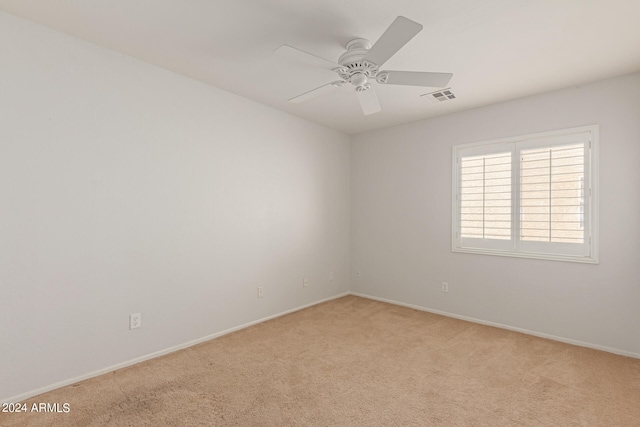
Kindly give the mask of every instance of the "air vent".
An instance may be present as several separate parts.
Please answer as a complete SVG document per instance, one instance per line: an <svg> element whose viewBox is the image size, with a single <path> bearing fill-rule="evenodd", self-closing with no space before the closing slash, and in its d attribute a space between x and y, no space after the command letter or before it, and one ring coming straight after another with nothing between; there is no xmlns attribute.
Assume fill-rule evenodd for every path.
<svg viewBox="0 0 640 427"><path fill-rule="evenodd" d="M450 88L446 88L437 91L421 95L427 99L432 103L437 103L455 99L457 98Z"/></svg>

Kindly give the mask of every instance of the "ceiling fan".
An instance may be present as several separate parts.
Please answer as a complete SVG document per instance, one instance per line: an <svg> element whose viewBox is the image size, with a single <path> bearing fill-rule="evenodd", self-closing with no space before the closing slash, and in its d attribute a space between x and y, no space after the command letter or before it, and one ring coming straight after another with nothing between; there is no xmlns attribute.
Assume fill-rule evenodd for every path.
<svg viewBox="0 0 640 427"><path fill-rule="evenodd" d="M346 52L341 55L336 63L288 45L283 45L277 49L275 53L280 56L292 60L305 62L335 71L338 75L339 79L289 99L291 103L301 103L315 97L331 91L348 83L354 86L360 104L365 115L373 114L381 111L380 104L373 88L370 83L373 79L380 84L401 85L431 87L445 87L454 74L446 73L380 70L379 68L386 62L418 33L423 29L422 25L399 15L382 35L376 43L372 45L368 39L358 38L350 41L346 46Z"/></svg>

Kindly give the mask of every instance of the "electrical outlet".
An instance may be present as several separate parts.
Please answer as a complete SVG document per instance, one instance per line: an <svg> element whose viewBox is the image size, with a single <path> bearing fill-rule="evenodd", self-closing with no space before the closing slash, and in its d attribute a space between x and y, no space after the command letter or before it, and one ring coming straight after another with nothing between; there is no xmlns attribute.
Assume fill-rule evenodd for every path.
<svg viewBox="0 0 640 427"><path fill-rule="evenodd" d="M135 314L131 314L129 317L129 326L130 330L138 328L142 327L141 326L141 316L140 312Z"/></svg>
<svg viewBox="0 0 640 427"><path fill-rule="evenodd" d="M332 270L329 274L329 280L332 281L334 280L334 273Z"/></svg>
<svg viewBox="0 0 640 427"><path fill-rule="evenodd" d="M308 278L304 278L303 281L303 287L307 287L309 285L309 281Z"/></svg>
<svg viewBox="0 0 640 427"><path fill-rule="evenodd" d="M448 282L442 282L441 284L442 288L442 292L448 293L449 291L449 287Z"/></svg>
<svg viewBox="0 0 640 427"><path fill-rule="evenodd" d="M264 289L263 287L259 287L258 286L257 291L258 298L263 298L264 294Z"/></svg>
<svg viewBox="0 0 640 427"><path fill-rule="evenodd" d="M361 274L359 271L355 273L355 275L356 279L360 279L361 278Z"/></svg>

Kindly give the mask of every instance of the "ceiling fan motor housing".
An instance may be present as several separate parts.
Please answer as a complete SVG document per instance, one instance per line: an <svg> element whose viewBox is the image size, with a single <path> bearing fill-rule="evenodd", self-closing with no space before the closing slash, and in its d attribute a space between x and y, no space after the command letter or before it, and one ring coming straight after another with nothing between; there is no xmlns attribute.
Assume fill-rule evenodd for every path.
<svg viewBox="0 0 640 427"><path fill-rule="evenodd" d="M338 63L344 67L334 69L341 78L356 87L356 90L366 90L371 86L367 83L369 78L375 78L378 73L378 65L362 60L371 47L371 42L366 39L359 38L350 41L346 46L347 51L338 58Z"/></svg>

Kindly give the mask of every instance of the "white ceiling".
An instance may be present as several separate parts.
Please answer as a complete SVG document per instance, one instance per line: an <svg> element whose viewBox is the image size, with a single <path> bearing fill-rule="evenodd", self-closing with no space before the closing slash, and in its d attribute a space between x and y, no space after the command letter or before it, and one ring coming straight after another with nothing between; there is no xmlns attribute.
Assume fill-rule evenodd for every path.
<svg viewBox="0 0 640 427"><path fill-rule="evenodd" d="M358 133L615 76L640 71L640 0L170 0L0 0L0 10L25 18L304 118L350 134ZM337 79L333 72L278 58L272 53L283 44L288 44L334 61L343 53L345 43L360 36L375 42L398 14L423 24L424 29L384 65L383 69L447 72L455 73L450 85L456 96L456 100L433 105L420 95L434 91L429 88L375 85L383 112L368 116L363 116L352 86L346 86L302 104L287 103L287 99Z"/></svg>

